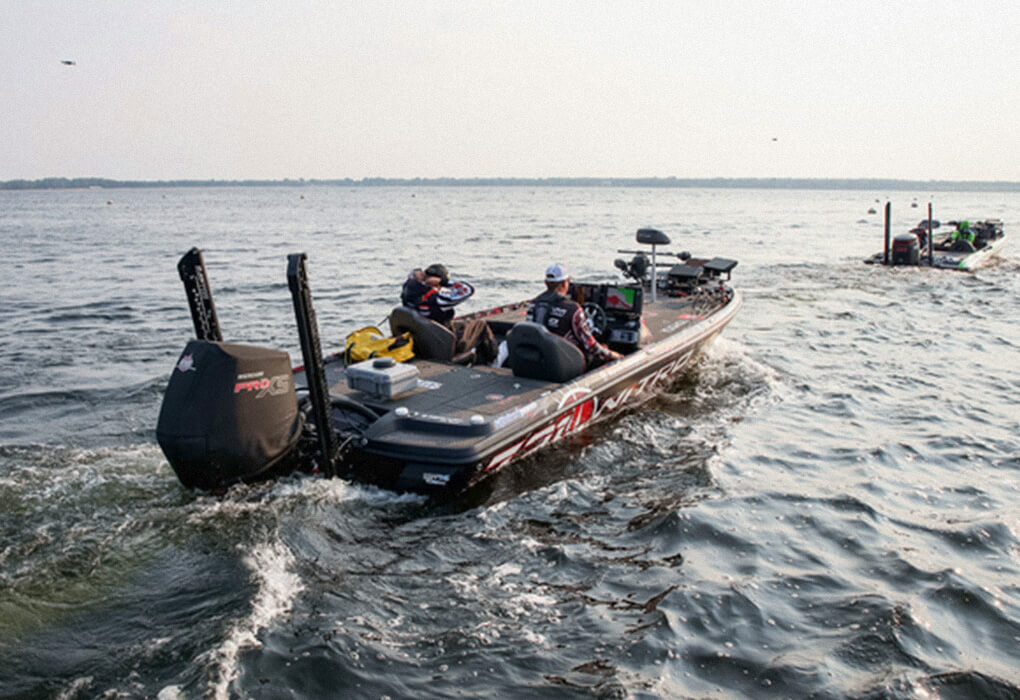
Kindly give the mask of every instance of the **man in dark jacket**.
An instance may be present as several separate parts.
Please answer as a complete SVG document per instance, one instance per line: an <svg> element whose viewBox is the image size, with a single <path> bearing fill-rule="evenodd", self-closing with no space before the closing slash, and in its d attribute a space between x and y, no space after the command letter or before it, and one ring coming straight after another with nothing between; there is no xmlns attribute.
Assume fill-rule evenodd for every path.
<svg viewBox="0 0 1020 700"><path fill-rule="evenodd" d="M411 272L403 286L401 294L401 301L403 305L414 309L424 316L448 327L454 315L453 306L473 294L473 288L463 283L457 283L465 289L452 300L442 293L442 288L450 286L449 274L445 266L434 263L424 270L417 268Z"/></svg>
<svg viewBox="0 0 1020 700"><path fill-rule="evenodd" d="M498 349L492 332L485 320L477 319L468 321L454 320L454 307L474 294L474 288L468 283L451 281L446 266L439 264L433 264L423 270L419 269L413 270L403 285L400 299L403 305L448 328L454 332L457 340L455 354L460 355L473 350L478 361L487 364L492 362L496 357Z"/></svg>
<svg viewBox="0 0 1020 700"><path fill-rule="evenodd" d="M579 304L566 296L569 289L570 277L562 264L553 264L547 268L545 278L547 290L533 301L527 312L527 320L543 325L551 332L568 340L578 347L585 356L586 370L595 368L607 362L622 358L621 354L598 342L591 333L586 314Z"/></svg>

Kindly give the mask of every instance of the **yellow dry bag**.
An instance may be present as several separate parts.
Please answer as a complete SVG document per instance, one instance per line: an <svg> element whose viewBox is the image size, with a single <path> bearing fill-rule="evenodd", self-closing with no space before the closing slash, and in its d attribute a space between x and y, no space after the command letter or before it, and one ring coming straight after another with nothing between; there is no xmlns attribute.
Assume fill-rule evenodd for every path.
<svg viewBox="0 0 1020 700"><path fill-rule="evenodd" d="M385 336L377 327L365 327L348 334L345 345L345 365L349 366L354 363L377 357L391 357L398 362L403 362L414 357L413 345L410 333L406 333L396 336Z"/></svg>

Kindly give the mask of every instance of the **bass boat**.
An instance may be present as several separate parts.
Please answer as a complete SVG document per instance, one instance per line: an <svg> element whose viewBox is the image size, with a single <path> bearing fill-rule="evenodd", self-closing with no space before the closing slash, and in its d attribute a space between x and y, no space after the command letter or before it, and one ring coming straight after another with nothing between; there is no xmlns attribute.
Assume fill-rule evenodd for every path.
<svg viewBox="0 0 1020 700"><path fill-rule="evenodd" d="M454 355L455 333L410 308L398 306L388 316L394 338L410 337L414 356L399 363L389 356L353 362L342 351L323 358L304 254L289 255L287 275L296 316L304 364L294 368L286 351L223 342L202 254L193 248L179 262L197 337L187 344L171 374L158 420L157 441L185 487L218 490L240 481L254 481L298 470L318 472L394 490L453 497L521 458L637 404L689 367L735 316L743 301L729 283L736 261L724 258L696 258L659 249L670 239L657 229L638 230L639 250L621 251L634 257L614 261L626 281L571 284L569 293L585 310L596 338L624 357L586 372L582 353L569 341L526 319L527 300L462 316L461 320L483 319L509 355L500 366L480 365Z"/></svg>
<svg viewBox="0 0 1020 700"><path fill-rule="evenodd" d="M883 251L865 259L865 263L898 266L924 266L965 271L972 271L985 264L1004 247L1006 240L1002 221L998 219L988 219L971 224L965 221L948 221L946 233L935 232L942 227L942 222L933 219L930 203L928 217L907 233L896 235L890 243L890 226L891 204L887 202L885 216L885 243ZM956 233L960 228L969 231L970 240Z"/></svg>

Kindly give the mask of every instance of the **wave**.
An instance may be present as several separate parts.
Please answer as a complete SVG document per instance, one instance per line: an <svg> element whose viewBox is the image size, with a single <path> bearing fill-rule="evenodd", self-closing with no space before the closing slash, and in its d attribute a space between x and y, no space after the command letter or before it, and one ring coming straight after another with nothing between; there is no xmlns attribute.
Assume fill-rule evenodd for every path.
<svg viewBox="0 0 1020 700"><path fill-rule="evenodd" d="M255 583L256 590L252 598L249 614L233 623L220 646L196 658L197 663L211 668L212 679L206 696L220 699L232 697L231 686L240 673L238 658L243 650L260 646L259 634L266 627L284 620L293 608L294 602L304 589L301 579L293 570L297 561L286 545L277 538L254 545L242 559Z"/></svg>

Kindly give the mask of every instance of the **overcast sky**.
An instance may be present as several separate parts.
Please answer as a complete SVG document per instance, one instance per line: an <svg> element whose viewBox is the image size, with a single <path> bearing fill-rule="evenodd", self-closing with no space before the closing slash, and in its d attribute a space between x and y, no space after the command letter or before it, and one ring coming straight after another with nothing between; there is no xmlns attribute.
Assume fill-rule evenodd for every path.
<svg viewBox="0 0 1020 700"><path fill-rule="evenodd" d="M0 9L0 180L54 176L128 179L440 177L886 177L916 179L1020 180L1020 0L829 2L825 0L619 2L539 0L449 2L365 0L226 1L2 0Z"/></svg>

